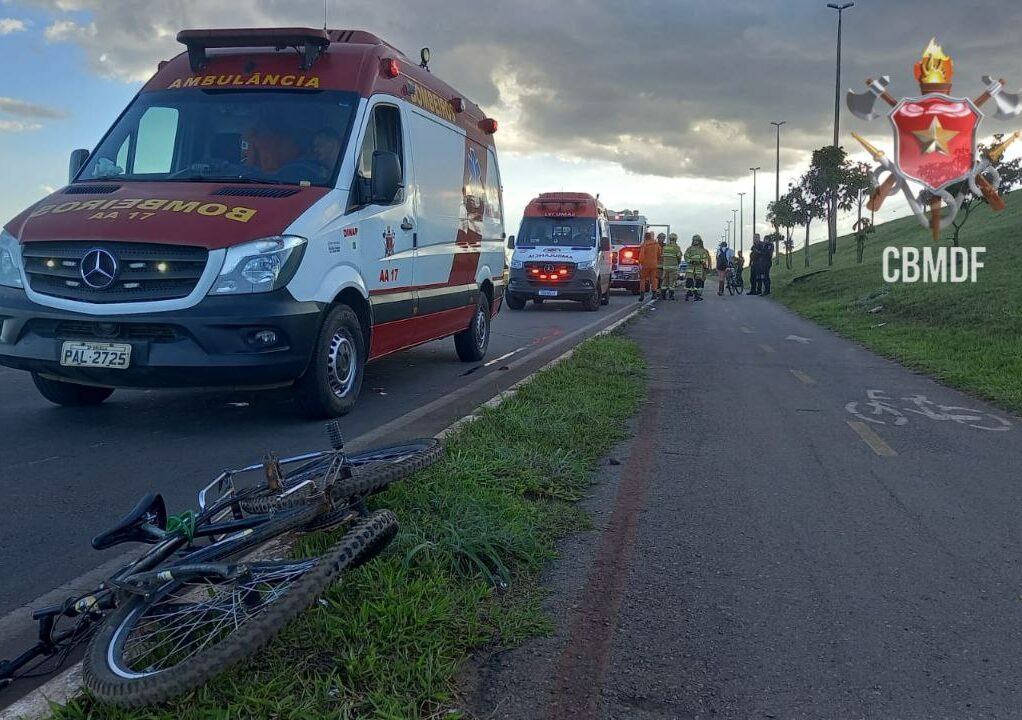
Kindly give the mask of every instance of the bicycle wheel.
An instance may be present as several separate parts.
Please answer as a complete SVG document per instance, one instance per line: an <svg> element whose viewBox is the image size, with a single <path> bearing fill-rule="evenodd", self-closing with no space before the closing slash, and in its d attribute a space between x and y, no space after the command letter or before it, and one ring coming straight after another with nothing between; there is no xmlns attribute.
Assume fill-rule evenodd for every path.
<svg viewBox="0 0 1022 720"><path fill-rule="evenodd" d="M378 448L347 456L353 478L336 483L331 494L334 499L366 495L382 490L391 483L433 465L443 457L443 447L438 440L430 438L412 441L405 444ZM261 489L241 501L241 507L247 512L255 514L267 513L309 502L316 496L303 490L284 496L266 489ZM328 455L300 468L284 480L284 489L292 488L308 479L319 480L327 471L334 456Z"/></svg>
<svg viewBox="0 0 1022 720"><path fill-rule="evenodd" d="M367 561L388 543L397 532L397 517L383 509L357 523L341 540L322 556L309 559L258 561L232 566L240 574L229 580L207 577L187 582L172 581L149 596L135 596L108 617L88 647L83 666L83 681L86 688L101 701L120 707L132 708L163 701L196 688L265 645L294 618L313 603L344 570Z"/></svg>

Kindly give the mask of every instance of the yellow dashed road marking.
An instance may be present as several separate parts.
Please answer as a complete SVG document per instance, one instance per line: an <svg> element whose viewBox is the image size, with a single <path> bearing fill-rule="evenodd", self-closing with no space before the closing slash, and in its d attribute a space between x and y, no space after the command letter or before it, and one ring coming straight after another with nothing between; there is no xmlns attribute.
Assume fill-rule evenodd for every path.
<svg viewBox="0 0 1022 720"><path fill-rule="evenodd" d="M847 420L847 423L872 450L879 456L890 457L897 456L897 453L878 435L864 422Z"/></svg>
<svg viewBox="0 0 1022 720"><path fill-rule="evenodd" d="M764 352L768 354L772 354L776 352L770 345L765 344L761 344L760 346L763 350Z"/></svg>
<svg viewBox="0 0 1022 720"><path fill-rule="evenodd" d="M812 385L816 384L816 381L806 373L800 370L796 369L791 369L792 374L805 385Z"/></svg>

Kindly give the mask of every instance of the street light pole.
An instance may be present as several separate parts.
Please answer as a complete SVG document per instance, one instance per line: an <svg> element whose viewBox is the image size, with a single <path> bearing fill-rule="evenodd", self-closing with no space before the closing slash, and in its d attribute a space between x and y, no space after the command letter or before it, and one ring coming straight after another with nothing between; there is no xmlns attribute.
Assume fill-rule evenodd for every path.
<svg viewBox="0 0 1022 720"><path fill-rule="evenodd" d="M836 51L836 72L834 114L833 145L836 149L839 145L840 96L841 84L841 48L843 11L854 6L854 2L848 2L840 5L832 3L828 3L827 7L838 12L837 40ZM836 192L831 195L829 206L828 231L828 264L832 263L833 254L836 248L837 223L836 219L837 207Z"/></svg>
<svg viewBox="0 0 1022 720"><path fill-rule="evenodd" d="M732 223L732 246L733 248L737 247L737 217L738 209L732 209L733 216Z"/></svg>
<svg viewBox="0 0 1022 720"><path fill-rule="evenodd" d="M753 205L752 209L753 213L752 224L752 235L755 236L756 230L756 206L757 202L756 198L757 192L757 177L756 173L762 168L758 166L750 169L753 174L753 199L752 201Z"/></svg>
<svg viewBox="0 0 1022 720"><path fill-rule="evenodd" d="M739 248L742 252L744 249L744 203L743 203L745 192L739 192L738 195L740 199L740 211L739 238Z"/></svg>
<svg viewBox="0 0 1022 720"><path fill-rule="evenodd" d="M776 205L779 201L779 147L780 129L782 125L786 124L786 121L775 122L773 121L770 123L776 127L776 154L775 177L775 213L776 211ZM775 256L779 261L780 254L779 249Z"/></svg>

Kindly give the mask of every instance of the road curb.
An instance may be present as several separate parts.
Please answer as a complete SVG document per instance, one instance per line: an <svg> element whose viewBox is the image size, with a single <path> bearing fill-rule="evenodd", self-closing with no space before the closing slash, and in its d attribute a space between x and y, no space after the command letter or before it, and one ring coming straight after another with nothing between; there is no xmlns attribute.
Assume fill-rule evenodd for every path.
<svg viewBox="0 0 1022 720"><path fill-rule="evenodd" d="M65 704L82 688L81 679L82 662L80 661L47 682L0 711L0 720L41 720L52 715L51 706L55 704ZM459 419L435 435L436 439L443 440L458 430L482 417L481 410L498 407L539 374L563 362L574 355L576 345L480 405L474 412ZM593 334L589 339L607 335L635 317L642 310L655 304L655 299L638 306L605 328ZM380 430L387 428L388 424L367 435L375 435Z"/></svg>
<svg viewBox="0 0 1022 720"><path fill-rule="evenodd" d="M465 426L481 418L481 410L498 407L504 402L515 395L520 388L529 382L537 375L557 365L573 356L577 345L551 360L536 370L480 405L476 410L456 421L433 437L442 440ZM633 318L643 309L655 303L654 300L638 306L624 316L607 327L594 334L590 339L607 335ZM5 720L1 715L0 720Z"/></svg>

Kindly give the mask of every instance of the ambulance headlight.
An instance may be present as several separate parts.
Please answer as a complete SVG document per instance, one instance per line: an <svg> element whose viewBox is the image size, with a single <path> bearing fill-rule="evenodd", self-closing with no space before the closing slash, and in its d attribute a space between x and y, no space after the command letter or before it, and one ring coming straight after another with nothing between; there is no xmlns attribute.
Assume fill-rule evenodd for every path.
<svg viewBox="0 0 1022 720"><path fill-rule="evenodd" d="M512 259L510 262L510 269L523 269L524 265L523 261L519 259Z"/></svg>
<svg viewBox="0 0 1022 720"><path fill-rule="evenodd" d="M230 248L227 252L222 269L209 294L216 295L248 294L270 292L284 287L294 277L307 245L307 239L296 236L275 236L254 241Z"/></svg>
<svg viewBox="0 0 1022 720"><path fill-rule="evenodd" d="M0 229L0 285L9 287L22 288L23 282L21 256L20 248L16 239Z"/></svg>
<svg viewBox="0 0 1022 720"><path fill-rule="evenodd" d="M589 261L577 263L577 269L582 271L595 269L597 261L595 259Z"/></svg>

